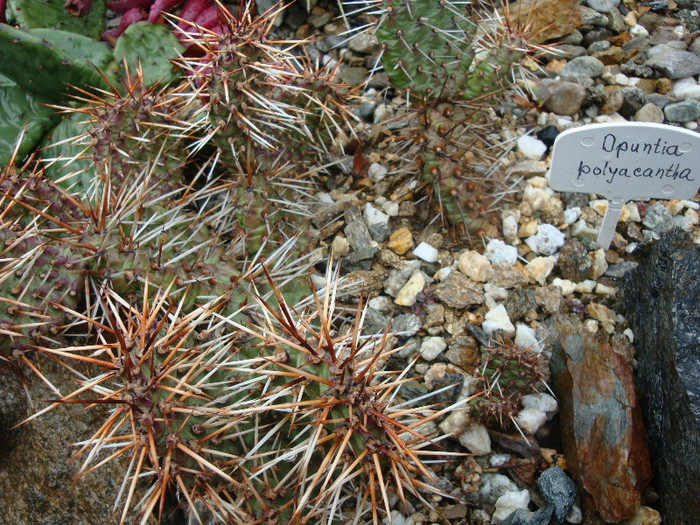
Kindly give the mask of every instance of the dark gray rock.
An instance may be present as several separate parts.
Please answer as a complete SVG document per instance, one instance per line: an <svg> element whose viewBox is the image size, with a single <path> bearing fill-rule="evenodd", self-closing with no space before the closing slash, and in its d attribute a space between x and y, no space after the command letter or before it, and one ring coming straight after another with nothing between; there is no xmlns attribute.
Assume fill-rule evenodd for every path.
<svg viewBox="0 0 700 525"><path fill-rule="evenodd" d="M551 507L544 507L535 512L532 512L525 509L517 509L506 518L500 525L549 525L553 510Z"/></svg>
<svg viewBox="0 0 700 525"><path fill-rule="evenodd" d="M656 487L659 493L663 523L670 525L689 525L697 522L697 511L700 507L700 310L697 305L700 294L700 246L694 244L687 233L674 228L652 247L648 256L622 283L626 306L626 316L634 331L638 365L635 378L646 424Z"/></svg>
<svg viewBox="0 0 700 525"><path fill-rule="evenodd" d="M679 102L667 104L663 109L666 119L671 122L687 122L695 120L700 117L700 102L691 99L687 99Z"/></svg>
<svg viewBox="0 0 700 525"><path fill-rule="evenodd" d="M552 508L554 513L558 521L563 522L567 514L574 503L576 495L576 488L572 479L558 466L553 466L544 471L537 480L537 484L540 494L547 506Z"/></svg>
<svg viewBox="0 0 700 525"><path fill-rule="evenodd" d="M585 78L595 78L601 75L605 72L605 66L601 61L593 57L587 56L580 56L569 61L560 72L560 76L563 78L572 78L576 79Z"/></svg>

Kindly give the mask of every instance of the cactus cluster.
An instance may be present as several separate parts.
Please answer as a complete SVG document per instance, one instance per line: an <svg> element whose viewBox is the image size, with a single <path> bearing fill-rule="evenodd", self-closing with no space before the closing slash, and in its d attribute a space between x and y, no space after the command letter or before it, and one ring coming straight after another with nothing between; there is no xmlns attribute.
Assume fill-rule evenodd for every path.
<svg viewBox="0 0 700 525"><path fill-rule="evenodd" d="M494 148L488 138L490 130L485 102L506 85L512 74L512 68L526 53L526 45L523 39L498 21L494 15L485 13L480 6L451 0L389 0L378 3L383 7L382 17L375 34L382 47L381 62L394 87L403 89L415 112L413 130L406 134L405 158L417 166L417 177L432 191L446 222L465 233L486 234L491 218L494 184L473 167L488 160L488 154L479 159L479 153Z"/></svg>
<svg viewBox="0 0 700 525"><path fill-rule="evenodd" d="M110 417L81 447L84 474L115 458L126 458L129 468L117 498L124 506L122 522L135 507L143 521L163 514L167 491L176 490L190 515L201 521L201 508L223 523L326 523L390 516L393 497L406 504L441 492L423 458L442 455L436 439L417 430L451 409L401 400L400 389L410 371L390 372L381 367L393 351L386 333L372 340L360 336L364 314L360 305L351 324L335 313L337 275L329 268L324 293L297 278L310 267L314 238L305 227L313 205L310 193L316 174L334 160L352 133L352 96L333 80L336 71L317 70L294 51L297 43L269 39L274 12L254 20L249 2L234 15L216 7L217 29L189 39L203 54L181 56L171 85L157 84L160 73L147 60L137 67L133 45L147 43L147 26L132 25L104 58L108 74L86 73L85 51L53 31L42 37L4 25L0 29L14 59L23 49L46 48L47 72L13 71L13 86L33 97L52 97L65 118L44 141L38 160L15 166L31 147L21 141L0 176L0 356L41 374L41 357L62 361L81 383L73 393L59 395L62 403L111 405ZM376 34L385 45L384 66L398 89L409 89L417 118L405 140L425 182L434 184L448 216L471 213L464 188L471 188L466 163L470 148L481 138L479 116L470 101L500 77L520 51L506 52L503 45L489 58L480 57L480 26L458 10L459 2L388 1L384 28ZM515 364L529 371L527 356L512 349L507 356L494 351L481 372L492 384L488 403L472 407L486 416L502 391L533 379L508 376ZM69 103L64 89L49 94L41 83L65 53L68 66L60 79L80 87L79 95ZM408 44L421 69L393 62ZM293 299L311 290L308 309L295 308ZM138 482L150 483L141 502L133 499ZM509 417L508 406L497 413Z"/></svg>

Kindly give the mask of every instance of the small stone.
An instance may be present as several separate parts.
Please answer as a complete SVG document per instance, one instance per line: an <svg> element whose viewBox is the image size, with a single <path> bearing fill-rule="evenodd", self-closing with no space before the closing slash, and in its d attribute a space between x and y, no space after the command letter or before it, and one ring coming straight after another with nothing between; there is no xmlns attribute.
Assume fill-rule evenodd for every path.
<svg viewBox="0 0 700 525"><path fill-rule="evenodd" d="M561 277L574 282L578 282L591 276L593 263L584 245L576 239L569 239L560 250L559 256L556 267Z"/></svg>
<svg viewBox="0 0 700 525"><path fill-rule="evenodd" d="M544 102L543 106L545 110L558 115L565 115L572 116L578 114L585 99L586 91L583 86L574 82L562 81L551 84L547 89L547 97Z"/></svg>
<svg viewBox="0 0 700 525"><path fill-rule="evenodd" d="M558 410L558 404L555 398L548 394L543 392L535 394L527 394L521 397L521 402L524 408L534 408L546 413L547 420L551 420Z"/></svg>
<svg viewBox="0 0 700 525"><path fill-rule="evenodd" d="M546 145L538 139L530 135L523 135L517 139L517 147L520 154L526 158L534 160L540 160L544 155L547 149Z"/></svg>
<svg viewBox="0 0 700 525"><path fill-rule="evenodd" d="M683 78L694 76L700 74L700 57L691 52L675 49L665 44L660 44L649 50L646 65L658 70L667 77L673 80Z"/></svg>
<svg viewBox="0 0 700 525"><path fill-rule="evenodd" d="M645 217L642 222L644 226L658 234L664 233L672 228L674 224L673 218L667 209L661 203L657 202L647 208Z"/></svg>
<svg viewBox="0 0 700 525"><path fill-rule="evenodd" d="M415 304L417 295L423 290L426 282L422 272L414 272L406 283L397 294L394 302L401 306L411 306Z"/></svg>
<svg viewBox="0 0 700 525"><path fill-rule="evenodd" d="M392 118L394 114L394 112L391 106L387 104L380 104L375 108L374 115L374 124L378 124Z"/></svg>
<svg viewBox="0 0 700 525"><path fill-rule="evenodd" d="M463 446L473 454L478 456L482 456L491 453L491 443L488 431L483 424L475 422L470 422L465 429L457 435L458 440L462 446Z"/></svg>
<svg viewBox="0 0 700 525"><path fill-rule="evenodd" d="M538 489L542 498L546 504L554 508L554 514L559 522L564 521L575 500L576 494L576 487L572 479L558 466L554 466L543 471L537 481Z"/></svg>
<svg viewBox="0 0 700 525"><path fill-rule="evenodd" d="M512 513L517 509L526 509L530 501L530 494L525 488L524 490L508 492L499 498L498 499L495 504L495 510L491 520L491 524L500 524Z"/></svg>
<svg viewBox="0 0 700 525"><path fill-rule="evenodd" d="M554 226L550 224L539 225L537 234L529 237L525 241L532 251L539 255L554 255L564 244L566 240L566 236Z"/></svg>
<svg viewBox="0 0 700 525"><path fill-rule="evenodd" d="M510 215L502 219L502 227L503 235L506 241L507 242L512 245L517 245L520 241L518 237L518 225L517 220L514 216Z"/></svg>
<svg viewBox="0 0 700 525"><path fill-rule="evenodd" d="M572 224L580 217L581 213L581 207L573 207L571 208L567 208L564 212L564 222L567 224Z"/></svg>
<svg viewBox="0 0 700 525"><path fill-rule="evenodd" d="M535 291L535 302L540 306L548 313L553 314L560 311L563 303L563 295L561 287L553 285L538 287Z"/></svg>
<svg viewBox="0 0 700 525"><path fill-rule="evenodd" d="M609 13L614 9L620 4L620 0L585 0L585 4L592 9L600 13Z"/></svg>
<svg viewBox="0 0 700 525"><path fill-rule="evenodd" d="M678 100L691 99L700 99L700 86L696 80L692 77L684 78L678 80L673 83L672 92L673 96Z"/></svg>
<svg viewBox="0 0 700 525"><path fill-rule="evenodd" d="M566 516L566 522L573 525L577 525L583 522L583 515L582 511L578 506L574 504L569 511Z"/></svg>
<svg viewBox="0 0 700 525"><path fill-rule="evenodd" d="M435 288L434 297L440 301L446 306L460 309L470 305L481 304L485 298L481 287L475 284L460 272L453 271Z"/></svg>
<svg viewBox="0 0 700 525"><path fill-rule="evenodd" d="M638 38L638 37L642 38L650 36L646 28L641 25L637 24L634 25L634 26L630 28L629 33L633 38Z"/></svg>
<svg viewBox="0 0 700 525"><path fill-rule="evenodd" d="M464 252L459 256L458 263L459 270L465 275L476 282L486 282L493 276L494 272L489 260L483 255L475 251L470 250Z"/></svg>
<svg viewBox="0 0 700 525"><path fill-rule="evenodd" d="M502 241L498 239L492 239L487 245L484 254L487 259L493 264L504 264L510 267L514 265L517 260L518 255L517 248L506 244Z"/></svg>
<svg viewBox="0 0 700 525"><path fill-rule="evenodd" d="M572 281L567 279L555 278L552 282L553 285L560 288L564 296L572 294L575 290L575 283Z"/></svg>
<svg viewBox="0 0 700 525"><path fill-rule="evenodd" d="M551 256L545 257L536 257L525 266L527 273L537 282L542 286L553 269L555 264L555 257Z"/></svg>
<svg viewBox="0 0 700 525"><path fill-rule="evenodd" d="M656 105L652 103L647 103L638 110L634 115L633 120L639 122L650 122L663 123L665 115L662 109Z"/></svg>
<svg viewBox="0 0 700 525"><path fill-rule="evenodd" d="M568 62L561 72L561 76L564 78L573 78L578 79L595 78L602 75L605 71L605 65L599 60L593 57L587 56L581 56L575 58Z"/></svg>
<svg viewBox="0 0 700 525"><path fill-rule="evenodd" d="M612 310L601 304L592 302L586 308L587 312L592 318L602 322L609 322L613 324L617 323L617 314Z"/></svg>
<svg viewBox="0 0 700 525"><path fill-rule="evenodd" d="M487 473L482 475L481 480L481 485L478 491L479 500L482 506L495 506L496 501L502 496L508 492L514 491L518 491L519 487L509 478L502 474L495 474Z"/></svg>
<svg viewBox="0 0 700 525"><path fill-rule="evenodd" d="M661 525L662 521L660 513L655 509L645 506L640 506L637 510L634 516L621 522L620 525Z"/></svg>
<svg viewBox="0 0 700 525"><path fill-rule="evenodd" d="M405 313L407 314L401 314L394 318L391 324L391 329L397 337L405 339L413 336L421 329L422 325L421 319L416 314Z"/></svg>
<svg viewBox="0 0 700 525"><path fill-rule="evenodd" d="M533 219L531 220L527 220L522 223L518 231L518 238L524 238L532 236L536 234L538 229L538 224L537 220Z"/></svg>
<svg viewBox="0 0 700 525"><path fill-rule="evenodd" d="M526 434L533 435L542 427L547 420L546 414L537 408L525 408L520 410L515 419L520 429Z"/></svg>
<svg viewBox="0 0 700 525"><path fill-rule="evenodd" d="M421 344L420 349L421 357L426 360L431 361L435 359L447 346L447 345L443 337L426 337Z"/></svg>
<svg viewBox="0 0 700 525"><path fill-rule="evenodd" d="M604 275L608 267L606 259L606 253L604 249L599 249L592 254L593 262L591 278L593 279L597 279L603 275Z"/></svg>
<svg viewBox="0 0 700 525"><path fill-rule="evenodd" d="M586 280L579 282L575 284L575 291L579 293L592 293L597 283L591 279L586 279Z"/></svg>
<svg viewBox="0 0 700 525"><path fill-rule="evenodd" d="M513 337L515 334L515 328L511 321L505 308L501 303L487 312L484 317L484 321L482 324L482 328L488 335L492 335L495 331L499 330L503 332L506 337Z"/></svg>
<svg viewBox="0 0 700 525"><path fill-rule="evenodd" d="M417 257L427 262L432 263L437 262L438 258L438 250L426 242L422 242L413 250L413 254Z"/></svg>
<svg viewBox="0 0 700 525"><path fill-rule="evenodd" d="M350 222L345 226L344 231L346 237L350 245L354 251L359 252L371 246L372 240L370 233L363 221L356 220Z"/></svg>
<svg viewBox="0 0 700 525"><path fill-rule="evenodd" d="M700 101L691 99L687 99L676 103L669 103L662 109L667 120L671 122L687 122L697 120L700 116Z"/></svg>
<svg viewBox="0 0 700 525"><path fill-rule="evenodd" d="M377 37L373 33L364 31L358 33L353 37L350 40L348 44L349 49L358 53L369 54L379 50L379 45Z"/></svg>
<svg viewBox="0 0 700 525"><path fill-rule="evenodd" d="M387 168L380 164L375 162L376 163L372 163L368 169L368 176L372 182L377 183L383 180L386 176L388 172Z"/></svg>
<svg viewBox="0 0 700 525"><path fill-rule="evenodd" d="M390 232L389 227L389 217L385 214L373 206L370 202L365 203L364 215L365 223L373 239L378 242L382 242L388 237Z"/></svg>
<svg viewBox="0 0 700 525"><path fill-rule="evenodd" d="M413 238L409 228L399 228L390 235L387 247L398 255L405 255L413 246Z"/></svg>
<svg viewBox="0 0 700 525"><path fill-rule="evenodd" d="M534 350L538 350L539 343L534 329L522 323L518 323L516 327L516 333L513 343L520 348L531 348Z"/></svg>
<svg viewBox="0 0 700 525"><path fill-rule="evenodd" d="M340 235L336 235L332 242L331 249L333 254L338 257L343 257L349 254L349 244L346 238Z"/></svg>

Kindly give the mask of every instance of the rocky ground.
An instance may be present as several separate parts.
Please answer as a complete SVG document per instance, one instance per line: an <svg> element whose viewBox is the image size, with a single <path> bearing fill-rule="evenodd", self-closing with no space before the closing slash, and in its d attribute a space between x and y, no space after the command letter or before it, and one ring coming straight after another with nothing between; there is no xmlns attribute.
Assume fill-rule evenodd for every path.
<svg viewBox="0 0 700 525"><path fill-rule="evenodd" d="M676 226L688 234L674 233L684 248L700 242L699 199L626 203L609 251L596 248L596 238L607 203L591 194L560 194L549 188L547 178L553 140L559 132L587 123L630 121L667 123L695 130L700 116L700 40L695 39L700 23L697 3L688 0L641 2L613 0L540 0L530 19L549 48L526 65L530 74L492 108L492 118L498 119L503 150L484 171L510 189L491 209L498 219L487 237L456 240L434 216L422 190L404 178L388 132L371 133L362 153L365 170L360 174L339 171L321 197L326 212L342 218L321 231L322 241L342 258L346 281L361 283L369 303L366 331L378 331L389 322L403 363L421 354L416 368L419 378L409 388L416 395L458 383L442 397L449 402L476 390L480 355L489 340L509 340L538 354L546 385L527 392L512 420L503 426L473 421L460 409L438 423L439 430L456 435L446 447L474 455L435 468L441 484L455 499L435 499L435 508L396 509L392 517L395 524L445 523L598 523L659 524L668 493L653 483L645 430L634 375L638 365L637 330L628 319L626 304L638 300L620 291L639 265L650 259L650 246ZM41 463L25 467L36 474L18 482L10 467L35 452L40 445L22 441L27 427L10 428L29 408L17 383L14 397L0 404L6 422L0 428L9 452L0 456L0 511L18 523L107 523L91 514L109 489L108 477L95 481L89 498L77 499L86 484L66 487L67 472L42 480ZM382 73L371 75L379 48L366 34L347 39L334 3L319 3L309 13L295 5L277 20L279 36L303 38L320 34L310 53L325 62L343 59L342 78L351 85L366 85L365 102L357 111L365 124L400 132L402 103L387 87ZM26 509L30 486L42 486L58 495L50 510ZM694 505L697 486L680 487L680 504ZM357 300L357 293L347 292L346 301ZM666 523L685 523L674 515ZM78 418L71 424L90 424Z"/></svg>

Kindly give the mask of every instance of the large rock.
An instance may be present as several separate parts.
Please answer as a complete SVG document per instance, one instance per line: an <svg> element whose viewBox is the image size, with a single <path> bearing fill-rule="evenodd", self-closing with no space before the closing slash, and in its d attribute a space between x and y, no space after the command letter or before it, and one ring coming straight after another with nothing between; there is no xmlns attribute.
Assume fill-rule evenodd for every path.
<svg viewBox="0 0 700 525"><path fill-rule="evenodd" d="M552 373L552 383L559 402L562 443L569 472L579 487L588 521L600 518L606 522L617 523L633 516L638 507L641 493L651 480L651 471L644 427L633 380L631 364L612 349L610 344L597 342L575 314L557 314L551 318L549 326L552 355L550 366Z"/></svg>
<svg viewBox="0 0 700 525"><path fill-rule="evenodd" d="M20 426L15 426L34 413L27 398L28 391L37 410L46 407L46 401L57 397L32 373L25 369L26 392L16 371L6 365L0 367L0 514L2 523L17 525L118 525L121 507L113 514L112 509L123 478L128 454L101 467L96 471L76 480L75 476L84 458L70 461L78 449L73 444L91 436L105 420L106 409L99 406L83 412L82 406L70 405L58 407L44 415ZM65 369L45 359L41 370L51 382L67 394L76 388L75 379ZM176 513L162 522L172 524L181 516ZM144 495L140 487L134 496L136 502ZM171 515L173 509L165 509L164 516Z"/></svg>
<svg viewBox="0 0 700 525"><path fill-rule="evenodd" d="M579 0L520 0L509 5L510 23L516 27L521 26L525 27L533 42L540 43L550 39L557 38L570 34L582 24L582 17L579 7Z"/></svg>
<svg viewBox="0 0 700 525"><path fill-rule="evenodd" d="M656 488L660 495L663 523L670 525L689 525L697 522L700 508L700 312L698 300L700 296L700 246L693 244L688 234L675 228L654 245L645 261L628 274L622 285L627 309L626 315L635 333L636 358L639 363L635 378L647 428Z"/></svg>

